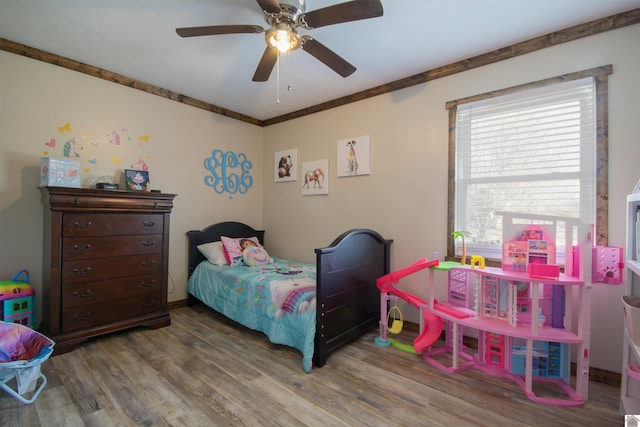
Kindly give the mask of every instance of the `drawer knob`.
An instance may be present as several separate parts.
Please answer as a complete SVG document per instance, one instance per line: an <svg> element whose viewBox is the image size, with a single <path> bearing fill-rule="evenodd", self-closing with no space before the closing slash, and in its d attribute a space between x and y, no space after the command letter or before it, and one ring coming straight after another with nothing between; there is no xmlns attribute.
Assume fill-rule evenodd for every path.
<svg viewBox="0 0 640 427"><path fill-rule="evenodd" d="M81 314L74 314L73 316L73 320L76 321L84 321L88 319L92 313L88 312L83 315Z"/></svg>
<svg viewBox="0 0 640 427"><path fill-rule="evenodd" d="M82 298L90 296L91 292L90 288L86 290L79 292L80 291L75 291L73 292L73 296L77 298Z"/></svg>
<svg viewBox="0 0 640 427"><path fill-rule="evenodd" d="M149 241L151 242L143 241L142 244L142 246L147 247L151 247L155 245L155 241Z"/></svg>
<svg viewBox="0 0 640 427"><path fill-rule="evenodd" d="M87 274L91 272L91 267L87 267L83 270L82 271L77 268L75 268L73 269L73 273L76 275L83 275Z"/></svg>
<svg viewBox="0 0 640 427"><path fill-rule="evenodd" d="M153 221L143 221L143 225L146 227L153 227L155 224L155 222Z"/></svg>
<svg viewBox="0 0 640 427"><path fill-rule="evenodd" d="M78 221L74 222L74 226L77 228L84 229L88 228L92 225L91 221L89 221L83 224L80 224L81 223L77 222Z"/></svg>
<svg viewBox="0 0 640 427"><path fill-rule="evenodd" d="M91 248L91 244L86 244L82 246L76 245L74 245L74 250L76 251L83 252L88 250Z"/></svg>
<svg viewBox="0 0 640 427"><path fill-rule="evenodd" d="M146 288L150 287L155 286L155 280L151 280L151 281L147 283L146 281L141 282L142 287Z"/></svg>
<svg viewBox="0 0 640 427"><path fill-rule="evenodd" d="M145 267L149 267L149 268L154 266L155 265L155 261L153 260L147 263L146 261L144 261L142 262L142 266Z"/></svg>
<svg viewBox="0 0 640 427"><path fill-rule="evenodd" d="M142 301L141 304L142 307L149 307L153 305L155 301L156 300L152 299L148 301Z"/></svg>

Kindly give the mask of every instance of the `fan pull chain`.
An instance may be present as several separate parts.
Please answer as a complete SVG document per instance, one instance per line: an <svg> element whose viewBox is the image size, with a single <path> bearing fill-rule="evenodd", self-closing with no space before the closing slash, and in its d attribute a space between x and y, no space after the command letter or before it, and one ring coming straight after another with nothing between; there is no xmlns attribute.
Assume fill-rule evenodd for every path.
<svg viewBox="0 0 640 427"><path fill-rule="evenodd" d="M278 50L277 54L276 67L276 103L280 105L280 90L279 92L280 86L280 53Z"/></svg>
<svg viewBox="0 0 640 427"><path fill-rule="evenodd" d="M291 82L291 74L290 72L292 59L291 58L291 51L287 51L286 71L287 90L289 93L292 89Z"/></svg>

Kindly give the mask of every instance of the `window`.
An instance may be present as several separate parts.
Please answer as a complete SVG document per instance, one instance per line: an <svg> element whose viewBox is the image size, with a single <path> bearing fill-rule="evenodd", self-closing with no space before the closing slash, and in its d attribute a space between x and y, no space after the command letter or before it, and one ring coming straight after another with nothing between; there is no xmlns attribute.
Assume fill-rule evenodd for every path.
<svg viewBox="0 0 640 427"><path fill-rule="evenodd" d="M501 259L502 225L501 212L511 212L580 218L584 222L597 224L598 244L606 244L606 151L606 76L611 73L611 66L603 67L448 103L450 114L450 188L454 191L449 197L449 234L454 230L465 230L467 253L497 260ZM460 256L459 242L451 238L448 247L448 256ZM563 263L564 247L558 246L558 262ZM563 242L563 230L558 230L557 241Z"/></svg>

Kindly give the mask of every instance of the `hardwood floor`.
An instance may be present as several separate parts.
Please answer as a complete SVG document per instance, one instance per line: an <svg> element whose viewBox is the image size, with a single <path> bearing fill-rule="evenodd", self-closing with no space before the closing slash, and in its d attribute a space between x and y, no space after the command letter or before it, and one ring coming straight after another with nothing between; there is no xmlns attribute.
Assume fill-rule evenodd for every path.
<svg viewBox="0 0 640 427"><path fill-rule="evenodd" d="M232 323L203 306L177 308L171 311L172 326L154 330L140 328L91 340L68 353L53 357L41 365L49 383L33 405L23 405L0 389L0 426L210 426L215 425L420 426L621 426L625 423L618 413L618 387L591 382L589 400L583 407L561 408L538 404L527 400L511 380L491 377L475 369L451 375L440 372L415 355L374 345L375 330L330 356L326 366L304 373L299 351L269 343L265 336ZM409 342L414 336L398 337Z"/></svg>

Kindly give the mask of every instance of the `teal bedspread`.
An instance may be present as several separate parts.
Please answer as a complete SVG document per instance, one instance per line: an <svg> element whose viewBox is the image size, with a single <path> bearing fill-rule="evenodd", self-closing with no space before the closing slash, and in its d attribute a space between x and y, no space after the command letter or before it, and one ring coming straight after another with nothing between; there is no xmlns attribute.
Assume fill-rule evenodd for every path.
<svg viewBox="0 0 640 427"><path fill-rule="evenodd" d="M265 333L271 342L290 346L302 352L303 358L303 368L307 373L311 370L314 351L314 342L316 323L316 267L312 264L305 264L274 258L274 262L266 265L252 267L246 266L217 266L207 261L201 262L195 269L188 283L188 292L210 307L239 323L249 328Z"/></svg>

